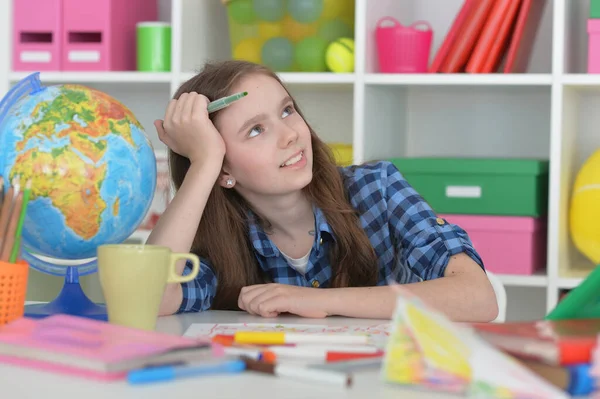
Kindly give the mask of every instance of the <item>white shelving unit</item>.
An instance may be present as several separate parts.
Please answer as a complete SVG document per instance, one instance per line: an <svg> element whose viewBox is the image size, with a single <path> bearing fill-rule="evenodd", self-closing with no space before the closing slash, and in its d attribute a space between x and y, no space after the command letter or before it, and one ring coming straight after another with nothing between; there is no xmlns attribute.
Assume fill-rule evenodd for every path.
<svg viewBox="0 0 600 399"><path fill-rule="evenodd" d="M281 77L296 97L308 120L326 141L353 143L355 162L392 157L429 155L544 158L550 160L547 269L543 274L528 276L500 275L509 291L508 319L531 319L541 317L556 304L560 290L575 287L593 266L578 253L569 238L567 217L571 186L575 173L587 157L600 146L600 137L596 130L600 123L600 75L586 74L587 46L586 22L590 0L548 0L534 45L528 70L521 74L379 74L377 68L377 57L374 32L377 20L384 16L394 16L406 25L423 18L432 25L435 35L430 57L436 53L461 5L463 0L356 0L355 41L355 72L350 74L310 73L282 73ZM65 72L43 72L40 79L47 84L78 82L103 90L127 104L142 122L157 149L165 148L154 133L152 121L163 116L167 102L180 84L187 79L208 60L226 59L230 57L226 12L219 0L159 0L160 19L172 22L172 71L168 73L102 72L77 73ZM11 1L0 1L0 94L28 73L11 71Z"/></svg>

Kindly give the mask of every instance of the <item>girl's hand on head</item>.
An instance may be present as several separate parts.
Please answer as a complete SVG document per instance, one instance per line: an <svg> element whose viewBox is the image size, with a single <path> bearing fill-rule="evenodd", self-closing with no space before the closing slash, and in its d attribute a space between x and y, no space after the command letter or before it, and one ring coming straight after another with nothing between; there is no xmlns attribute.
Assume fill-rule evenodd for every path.
<svg viewBox="0 0 600 399"><path fill-rule="evenodd" d="M260 284L244 287L241 291L238 300L238 306L252 315L256 315L264 317L275 317L282 313L291 313L302 317L313 318L323 318L329 316L326 309L327 301L324 297L324 290L310 287L303 287L281 284Z"/></svg>
<svg viewBox="0 0 600 399"><path fill-rule="evenodd" d="M164 121L158 120L154 122L160 140L173 151L189 159L191 163L218 162L221 167L225 153L225 144L219 132L209 118L207 109L209 102L208 98L203 95L194 92L190 93L183 93L179 98L170 101L165 114Z"/></svg>

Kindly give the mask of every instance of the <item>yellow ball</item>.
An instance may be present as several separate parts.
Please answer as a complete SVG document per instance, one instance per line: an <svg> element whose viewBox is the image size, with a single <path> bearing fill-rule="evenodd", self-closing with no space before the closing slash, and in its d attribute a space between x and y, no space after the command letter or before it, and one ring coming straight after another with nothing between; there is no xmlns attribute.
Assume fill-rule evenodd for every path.
<svg viewBox="0 0 600 399"><path fill-rule="evenodd" d="M259 36L266 41L272 38L282 36L283 28L281 22L262 22L258 24Z"/></svg>
<svg viewBox="0 0 600 399"><path fill-rule="evenodd" d="M309 24L303 24L296 21L290 16L286 15L284 18L282 25L283 25L283 35L290 40L295 43L301 41L307 37L316 35L318 30L318 23L316 22Z"/></svg>
<svg viewBox="0 0 600 399"><path fill-rule="evenodd" d="M239 60L243 60L256 63L261 63L261 51L264 41L259 38L246 38L248 39L241 40L235 47L233 51L233 59Z"/></svg>
<svg viewBox="0 0 600 399"><path fill-rule="evenodd" d="M328 19L337 17L341 15L347 5L345 0L323 0L323 11L321 15L321 19Z"/></svg>
<svg viewBox="0 0 600 399"><path fill-rule="evenodd" d="M596 265L600 264L600 208L598 204L600 204L600 150L598 150L588 158L579 171L575 179L569 212L570 233L573 241L578 250Z"/></svg>
<svg viewBox="0 0 600 399"><path fill-rule="evenodd" d="M354 0L345 0L345 4L343 8L341 16L342 20L346 23L351 27L354 28L355 20L355 5Z"/></svg>
<svg viewBox="0 0 600 399"><path fill-rule="evenodd" d="M330 43L326 51L326 65L330 71L338 73L349 73L354 71L354 40L349 38L340 38Z"/></svg>

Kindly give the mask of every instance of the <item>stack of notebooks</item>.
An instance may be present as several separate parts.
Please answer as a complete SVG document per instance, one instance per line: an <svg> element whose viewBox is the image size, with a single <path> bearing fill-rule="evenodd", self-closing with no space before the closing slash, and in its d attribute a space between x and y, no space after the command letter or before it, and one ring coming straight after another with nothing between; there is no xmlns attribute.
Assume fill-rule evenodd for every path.
<svg viewBox="0 0 600 399"><path fill-rule="evenodd" d="M459 12L450 27L429 69L430 73L492 73L496 72L513 73L521 73L526 72L534 42L537 35L542 15L547 2L546 0L465 0Z"/></svg>
<svg viewBox="0 0 600 399"><path fill-rule="evenodd" d="M36 369L105 381L124 380L130 371L149 367L209 360L213 358L213 351L210 341L129 328L90 319L60 314L41 319L21 318L0 327L0 363Z"/></svg>
<svg viewBox="0 0 600 399"><path fill-rule="evenodd" d="M475 332L483 339L490 344L515 358L519 363L535 373L554 386L574 396L589 395L598 392L593 371L598 363L597 356L600 331L600 319L573 319L571 320L552 320L517 322L511 322L500 324L474 324Z"/></svg>

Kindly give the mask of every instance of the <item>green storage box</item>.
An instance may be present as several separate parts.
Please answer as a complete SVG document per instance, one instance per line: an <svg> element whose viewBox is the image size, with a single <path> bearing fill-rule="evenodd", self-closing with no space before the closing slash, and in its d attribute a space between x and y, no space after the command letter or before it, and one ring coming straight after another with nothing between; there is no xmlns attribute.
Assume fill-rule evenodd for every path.
<svg viewBox="0 0 600 399"><path fill-rule="evenodd" d="M390 160L400 171L406 179L423 197L437 213L472 214L539 217L547 214L549 161L522 159L456 158L426 158L395 158Z"/></svg>
<svg viewBox="0 0 600 399"><path fill-rule="evenodd" d="M600 18L600 0L590 0L589 14L589 18L592 19L596 19Z"/></svg>

